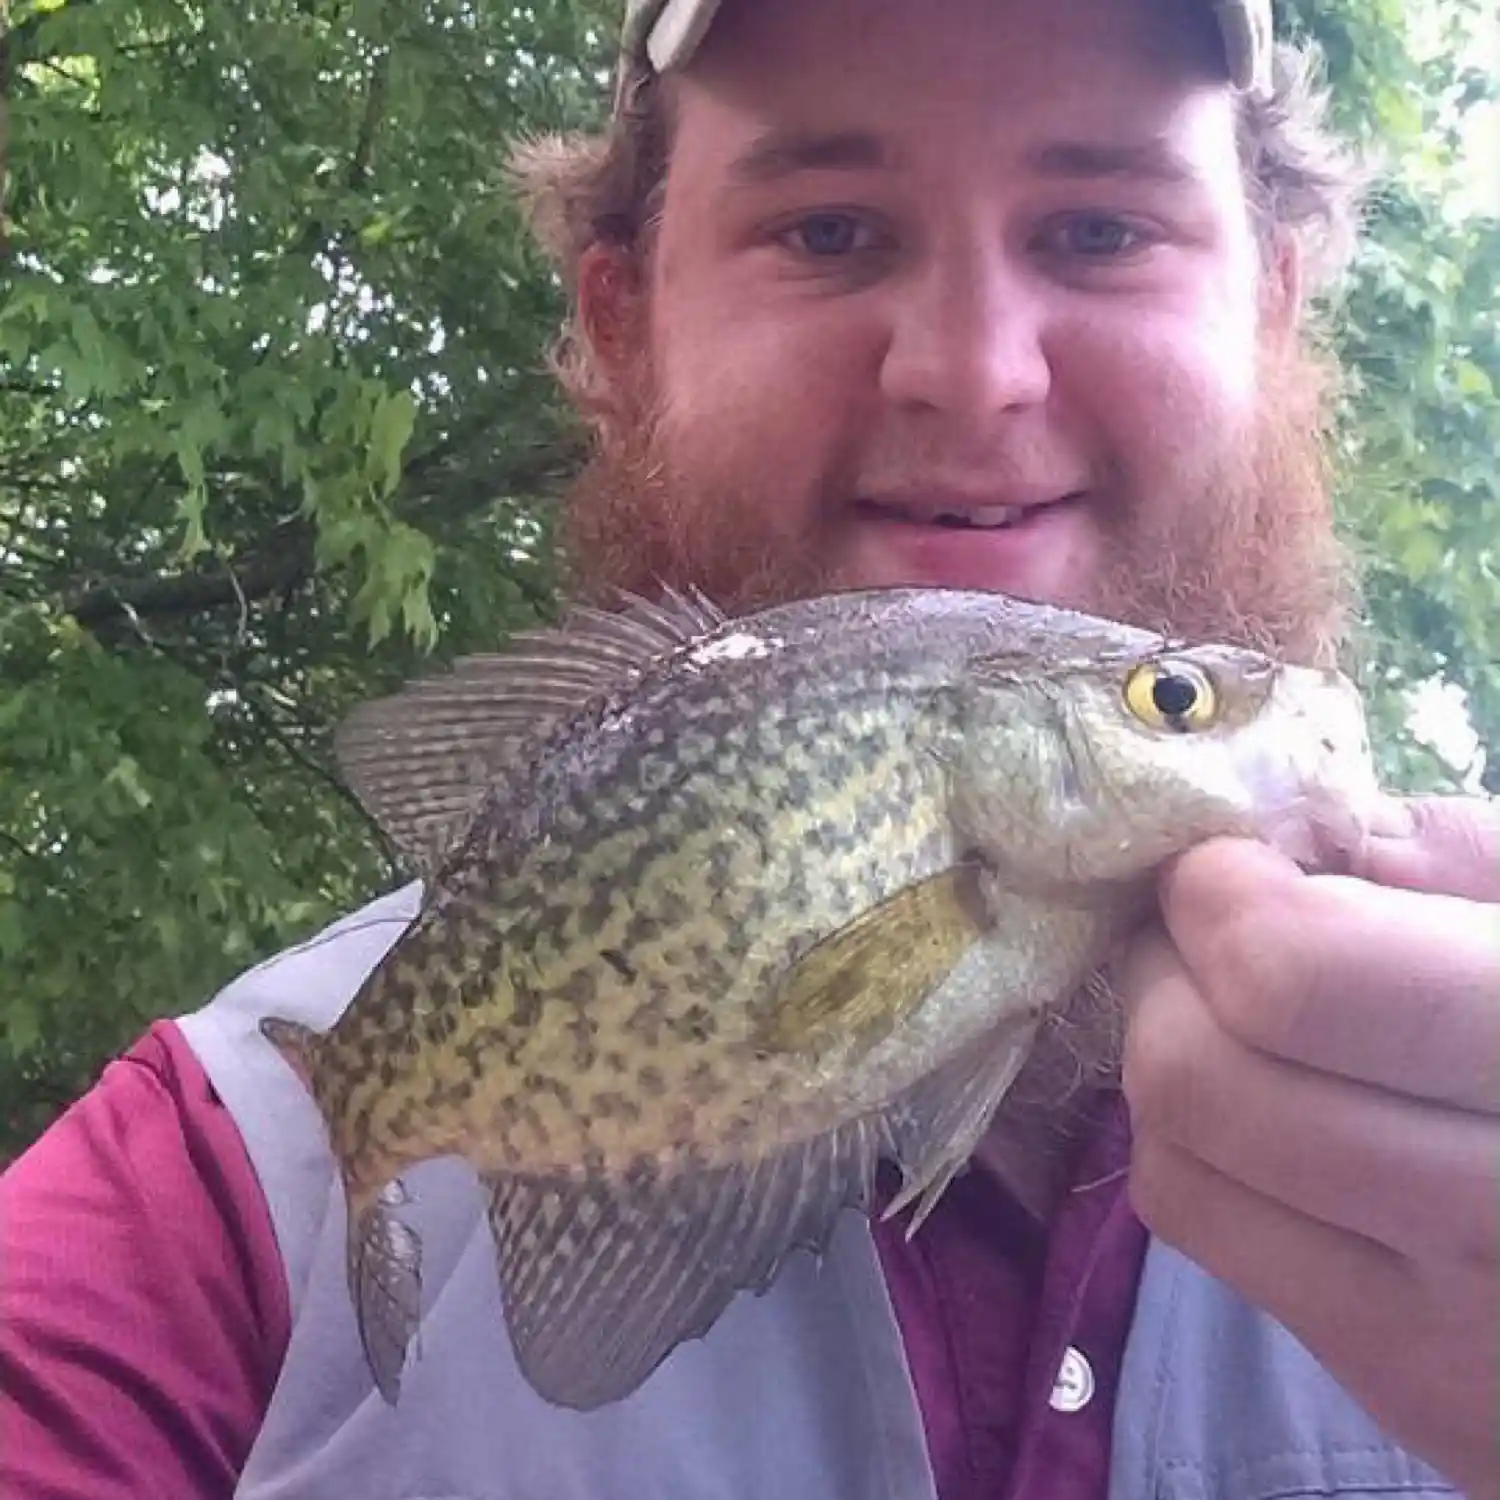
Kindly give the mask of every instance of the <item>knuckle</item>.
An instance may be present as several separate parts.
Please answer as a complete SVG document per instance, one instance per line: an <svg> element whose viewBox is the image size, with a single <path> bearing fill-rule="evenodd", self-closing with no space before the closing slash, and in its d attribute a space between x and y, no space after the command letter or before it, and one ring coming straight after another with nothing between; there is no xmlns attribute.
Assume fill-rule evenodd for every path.
<svg viewBox="0 0 1500 1500"><path fill-rule="evenodd" d="M1140 1018L1128 1035L1124 1061L1124 1085L1138 1131L1159 1131L1169 1136L1181 1134L1192 1114L1194 1101L1202 1087L1200 1076L1205 1052L1201 1008L1192 1002L1161 1006Z"/></svg>
<svg viewBox="0 0 1500 1500"><path fill-rule="evenodd" d="M1500 853L1500 805L1488 799L1461 797L1438 797L1417 800L1412 807L1418 837L1450 850L1454 855L1491 868Z"/></svg>

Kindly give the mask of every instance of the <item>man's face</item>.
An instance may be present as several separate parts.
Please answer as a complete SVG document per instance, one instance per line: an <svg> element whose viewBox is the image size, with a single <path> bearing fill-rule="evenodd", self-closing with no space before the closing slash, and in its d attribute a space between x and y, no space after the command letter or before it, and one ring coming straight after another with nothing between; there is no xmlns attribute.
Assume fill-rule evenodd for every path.
<svg viewBox="0 0 1500 1500"><path fill-rule="evenodd" d="M585 265L584 316L610 333L620 413L572 503L571 530L584 583L697 582L732 607L833 586L940 584L985 588L1316 653L1329 631L1337 592L1316 437L1316 373L1287 330L1289 294L1258 254L1238 162L1233 101L1217 74L1208 6L1183 0L742 0L726 4L702 52L675 86L673 143L660 220L639 297Z"/></svg>

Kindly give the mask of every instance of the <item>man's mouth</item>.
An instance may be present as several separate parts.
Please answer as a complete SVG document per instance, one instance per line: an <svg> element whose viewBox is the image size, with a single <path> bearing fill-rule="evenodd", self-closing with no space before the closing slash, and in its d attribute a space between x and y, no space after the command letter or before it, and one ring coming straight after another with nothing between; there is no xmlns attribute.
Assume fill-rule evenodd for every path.
<svg viewBox="0 0 1500 1500"><path fill-rule="evenodd" d="M1071 575L1084 565L1090 548L1089 491L1063 483L1001 487L911 486L865 494L849 508L849 575L868 585L932 586L983 589L1048 600L1066 593Z"/></svg>
<svg viewBox="0 0 1500 1500"><path fill-rule="evenodd" d="M986 504L962 505L936 500L859 500L856 505L857 511L867 519L964 530L1004 530L1018 526L1037 513L1078 498L1077 492L1051 499L1027 504Z"/></svg>

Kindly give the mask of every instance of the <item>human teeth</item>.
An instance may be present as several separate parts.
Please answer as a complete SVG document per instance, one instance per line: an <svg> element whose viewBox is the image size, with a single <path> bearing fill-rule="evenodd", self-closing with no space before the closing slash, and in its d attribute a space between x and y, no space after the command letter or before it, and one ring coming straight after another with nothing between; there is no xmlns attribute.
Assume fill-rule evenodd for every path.
<svg viewBox="0 0 1500 1500"><path fill-rule="evenodd" d="M1002 506L990 506L961 512L931 511L918 518L939 523L975 528L996 529L1012 526L1024 516L1025 509Z"/></svg>
<svg viewBox="0 0 1500 1500"><path fill-rule="evenodd" d="M1003 506L989 506L967 513L966 519L974 526L985 527L1001 527L1013 524L1025 514L1022 509Z"/></svg>
<svg viewBox="0 0 1500 1500"><path fill-rule="evenodd" d="M926 524L935 523L982 528L1001 528L1013 525L1026 514L1026 508L997 505L959 511L949 511L933 504L915 503L894 507L898 514L911 521Z"/></svg>

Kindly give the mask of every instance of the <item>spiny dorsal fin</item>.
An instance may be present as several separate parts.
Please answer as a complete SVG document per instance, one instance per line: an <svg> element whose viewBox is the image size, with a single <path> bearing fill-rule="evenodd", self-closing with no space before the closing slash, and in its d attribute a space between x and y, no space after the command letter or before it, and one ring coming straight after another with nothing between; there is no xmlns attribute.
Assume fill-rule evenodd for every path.
<svg viewBox="0 0 1500 1500"><path fill-rule="evenodd" d="M518 634L509 650L459 659L443 674L416 680L392 696L365 704L353 711L337 731L335 749L343 774L365 808L425 876L471 823L487 791L512 761L518 745L543 735L552 725L596 697L627 687L655 663L720 628L728 618L701 594L665 590L659 604L619 590L621 609L615 612L580 606L569 611L561 626Z"/></svg>

